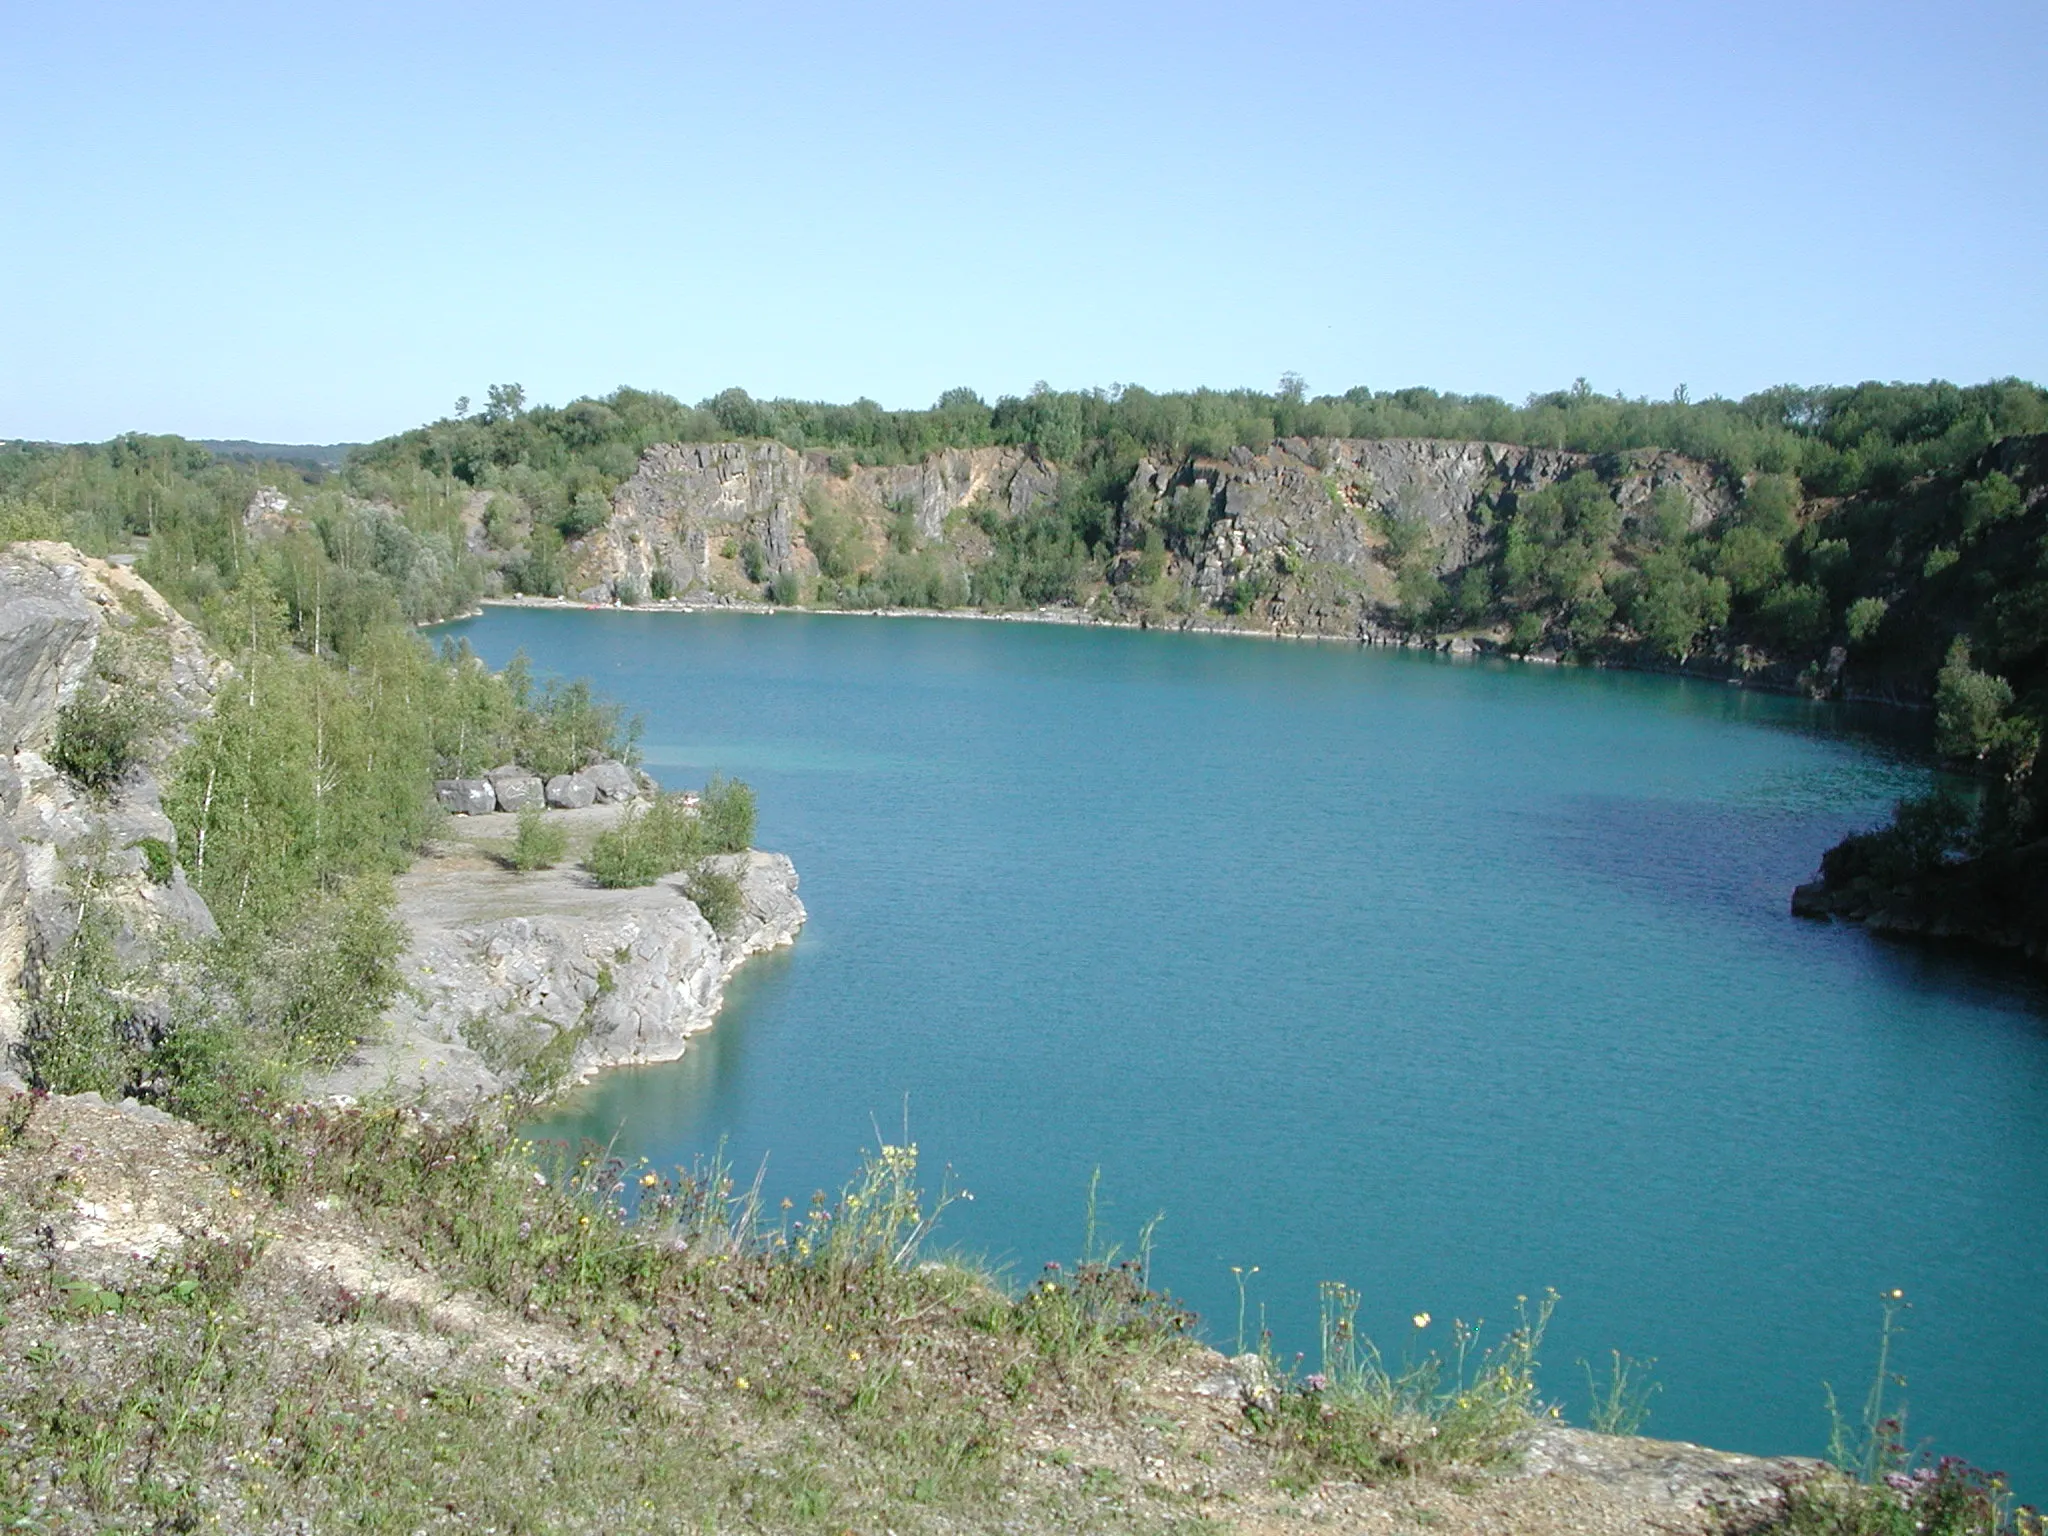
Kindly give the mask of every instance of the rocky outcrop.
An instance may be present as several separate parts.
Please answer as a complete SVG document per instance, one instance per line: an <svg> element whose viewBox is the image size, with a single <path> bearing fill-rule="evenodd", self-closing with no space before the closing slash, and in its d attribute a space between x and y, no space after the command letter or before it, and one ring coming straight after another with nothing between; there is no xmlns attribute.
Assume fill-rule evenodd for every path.
<svg viewBox="0 0 2048 1536"><path fill-rule="evenodd" d="M738 879L744 911L731 934L717 935L686 893L681 875L639 890L601 890L581 871L564 868L519 876L463 859L424 861L399 881L399 913L412 934L402 965L404 985L383 1038L310 1087L312 1097L413 1101L436 1113L454 1113L491 1097L539 1098L604 1068L674 1060L716 1017L728 977L749 956L791 943L806 918L792 864L783 855L754 852L706 861Z"/></svg>
<svg viewBox="0 0 2048 1536"><path fill-rule="evenodd" d="M1700 525L1733 509L1739 490L1710 466L1675 454L1649 450L1607 457L1489 442L1284 438L1259 453L1239 446L1224 458L1140 463L1124 493L1116 541L1121 551L1137 552L1175 497L1200 496L1208 527L1197 548L1172 554L1173 567L1203 604L1225 607L1246 577L1261 577L1265 620L1310 632L1359 633L1393 598L1393 576L1385 553L1390 520L1423 526L1428 560L1440 575L1455 571L1483 554L1494 514L1514 499L1590 470L1601 477L1627 519L1645 508L1660 487L1676 487ZM582 599L603 601L623 592L646 596L662 571L674 596L697 599L758 591L741 566L747 545L759 546L756 570L814 569L804 537L807 499L855 516L876 550L891 518L908 510L921 542L949 547L969 567L988 552L985 537L954 514L978 505L1015 518L1053 499L1059 471L1018 447L938 452L917 465L837 468L831 456L765 441L652 447L615 497L610 522L572 547L573 584Z"/></svg>
<svg viewBox="0 0 2048 1536"><path fill-rule="evenodd" d="M805 488L817 486L834 501L878 521L902 507L911 511L921 539L943 539L948 518L961 508L979 502L998 505L1015 516L1052 497L1057 473L1021 448L950 449L915 465L835 467L831 454L800 451L772 441L657 445L644 454L637 472L617 490L609 523L571 547L578 596L602 601L625 589L649 593L657 570L666 572L677 596L702 598L743 586L741 552L748 542L759 545L767 570L803 567L809 557L803 526Z"/></svg>
<svg viewBox="0 0 2048 1536"><path fill-rule="evenodd" d="M162 808L159 775L194 723L209 710L219 671L193 626L129 569L88 557L62 543L20 542L0 551L0 1054L21 1038L23 981L41 956L60 949L74 930L85 880L118 920L117 945L126 964L142 967L169 933L203 938L213 931L212 917L175 864L176 832ZM119 780L91 793L53 767L63 708L79 700L133 709L139 721L132 762Z"/></svg>
<svg viewBox="0 0 2048 1536"><path fill-rule="evenodd" d="M1791 902L1792 915L1817 920L1842 919L1890 936L1950 942L2017 955L2038 964L2048 961L2048 840L1912 870L1893 869L1884 854L1884 832L1848 838L1825 856L1819 878L1794 890Z"/></svg>

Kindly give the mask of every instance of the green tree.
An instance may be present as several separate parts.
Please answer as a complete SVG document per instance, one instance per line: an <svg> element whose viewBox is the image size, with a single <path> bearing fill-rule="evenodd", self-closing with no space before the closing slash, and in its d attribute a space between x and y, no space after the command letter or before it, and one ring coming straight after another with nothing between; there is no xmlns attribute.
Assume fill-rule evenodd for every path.
<svg viewBox="0 0 2048 1536"><path fill-rule="evenodd" d="M1982 760L1997 742L2000 718L2013 701L2013 692L2006 680L1976 670L1972 665L1969 640L1959 634L1952 642L1936 682L1936 749L1949 758Z"/></svg>

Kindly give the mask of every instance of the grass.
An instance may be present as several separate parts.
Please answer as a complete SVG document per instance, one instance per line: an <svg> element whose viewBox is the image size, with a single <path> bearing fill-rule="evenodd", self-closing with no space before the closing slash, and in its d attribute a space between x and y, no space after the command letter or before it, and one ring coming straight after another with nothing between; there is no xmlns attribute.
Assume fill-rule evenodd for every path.
<svg viewBox="0 0 2048 1536"><path fill-rule="evenodd" d="M585 1149L528 1144L502 1124L430 1125L399 1111L322 1110L252 1098L217 1123L217 1153L238 1205L287 1232L316 1213L357 1224L452 1297L577 1353L580 1366L534 1382L506 1368L503 1338L446 1336L433 1318L316 1283L286 1262L289 1242L200 1240L120 1274L68 1272L62 1253L36 1254L37 1205L61 1208L76 1179L53 1143L58 1176L24 1193L11 1148L0 1273L0 1525L42 1530L861 1530L934 1531L1007 1522L1020 1529L1191 1529L1185 1510L1036 1472L1020 1438L1019 1375L1029 1411L1073 1416L1060 1365L1076 1358L1044 1319L1070 1301L1011 1297L982 1274L921 1256L949 1193L922 1194L915 1146L883 1145L841 1190L796 1212L714 1162L665 1174ZM1158 1299L1120 1293L1118 1327L1102 1332L1101 1370L1116 1376L1180 1342L1185 1317ZM1072 1287L1071 1305L1093 1311L1091 1283Z"/></svg>
<svg viewBox="0 0 2048 1536"><path fill-rule="evenodd" d="M1433 1348L1395 1368L1356 1328L1359 1293L1334 1281L1321 1288L1321 1369L1297 1381L1275 1370L1277 1386L1267 1405L1254 1408L1255 1421L1281 1452L1290 1477L1304 1487L1334 1473L1373 1480L1453 1466L1481 1466L1503 1459L1515 1433L1556 1414L1539 1399L1536 1375L1542 1339L1558 1298L1548 1291L1532 1305L1525 1297L1517 1299L1517 1324L1490 1346L1483 1342L1483 1322L1452 1321L1447 1355ZM1421 1312L1413 1319L1419 1336L1436 1320Z"/></svg>

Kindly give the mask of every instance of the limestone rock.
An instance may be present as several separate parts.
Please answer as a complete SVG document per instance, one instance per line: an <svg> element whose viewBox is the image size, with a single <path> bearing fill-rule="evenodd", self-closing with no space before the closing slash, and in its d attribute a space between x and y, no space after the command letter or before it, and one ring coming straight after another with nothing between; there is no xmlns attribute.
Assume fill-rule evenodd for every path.
<svg viewBox="0 0 2048 1536"><path fill-rule="evenodd" d="M529 808L543 809L546 803L544 783L539 777L513 765L506 765L491 771L487 776L492 788L497 811L515 812Z"/></svg>
<svg viewBox="0 0 2048 1536"><path fill-rule="evenodd" d="M497 809L496 794L490 779L450 779L436 781L434 788L437 801L453 814L470 815L489 814Z"/></svg>
<svg viewBox="0 0 2048 1536"><path fill-rule="evenodd" d="M1685 1443L1600 1434L1557 1424L1526 1431L1511 1444L1517 1458L1514 1476L1532 1478L1568 1475L1614 1486L1643 1504L1678 1509L1712 1509L1726 1513L1764 1511L1781 1504L1787 1484L1824 1474L1826 1464L1806 1458L1768 1458L1717 1451Z"/></svg>
<svg viewBox="0 0 2048 1536"><path fill-rule="evenodd" d="M631 769L616 761L606 760L591 765L582 771L595 789L598 800L606 803L626 801L635 798L640 790Z"/></svg>
<svg viewBox="0 0 2048 1536"><path fill-rule="evenodd" d="M23 972L67 937L78 905L70 891L71 861L88 852L95 862L99 889L118 921L117 947L126 962L148 966L170 935L205 937L215 931L211 913L174 867L167 885L146 849L153 842L176 854L176 831L162 809L158 775L210 706L223 667L207 654L195 628L127 567L82 555L63 543L26 541L0 549L0 1053L19 1037ZM89 795L55 769L46 754L56 738L60 711L89 687L143 691L154 706L159 724L138 743L136 761L121 781L100 795Z"/></svg>
<svg viewBox="0 0 2048 1536"><path fill-rule="evenodd" d="M49 745L59 706L70 698L89 671L98 637L98 612L75 578L68 581L39 562L19 561L11 551L0 557L0 749L9 752Z"/></svg>
<svg viewBox="0 0 2048 1536"><path fill-rule="evenodd" d="M588 775L582 772L555 776L547 781L545 788L546 802L549 807L564 809L582 809L594 803L597 797L597 787Z"/></svg>
<svg viewBox="0 0 2048 1536"><path fill-rule="evenodd" d="M805 919L793 867L783 855L749 852L713 861L739 879L744 911L736 932L721 939L684 894L679 874L640 889L602 890L579 870L564 868L522 875L425 862L400 879L399 914L413 935L401 964L405 983L389 1014L387 1036L312 1086L314 1096L358 1100L380 1096L452 1113L502 1095L541 1095L607 1067L671 1060L682 1054L690 1036L712 1026L729 976L748 956L791 943Z"/></svg>

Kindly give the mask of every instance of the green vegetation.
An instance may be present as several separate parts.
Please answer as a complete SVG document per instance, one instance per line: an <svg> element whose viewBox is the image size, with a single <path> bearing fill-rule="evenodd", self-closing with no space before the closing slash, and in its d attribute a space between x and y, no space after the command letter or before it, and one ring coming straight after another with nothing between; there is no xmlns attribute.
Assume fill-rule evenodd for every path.
<svg viewBox="0 0 2048 1536"><path fill-rule="evenodd" d="M1518 1325L1491 1347L1482 1347L1481 1324L1452 1323L1449 1360L1432 1350L1394 1369L1356 1328L1359 1293L1332 1281L1321 1288L1321 1369L1298 1382L1287 1380L1257 1417L1274 1437L1294 1478L1306 1489L1333 1471L1374 1479L1445 1466L1481 1466L1505 1453L1509 1436L1546 1415L1537 1390L1536 1371L1542 1338L1558 1297L1549 1292L1531 1308L1522 1300ZM1413 1318L1419 1335L1435 1320L1423 1312Z"/></svg>
<svg viewBox="0 0 2048 1536"><path fill-rule="evenodd" d="M713 777L694 806L678 795L660 795L596 837L584 864L600 886L611 888L647 886L666 873L684 872L687 890L714 926L724 933L742 909L734 877L703 867L706 856L741 853L751 846L756 821L753 791L744 782Z"/></svg>
<svg viewBox="0 0 2048 1536"><path fill-rule="evenodd" d="M2042 1536L2048 1528L2039 1512L2028 1506L2013 1508L2004 1479L1952 1456L1936 1458L1912 1449L1908 1440L1904 1405L1894 1400L1905 1379L1893 1372L1893 1356L1907 1304L1900 1290L1884 1294L1878 1354L1872 1382L1855 1420L1845 1419L1831 1389L1827 1403L1833 1423L1829 1459L1842 1476L1806 1479L1789 1487L1782 1515L1767 1528L1784 1536Z"/></svg>
<svg viewBox="0 0 2048 1536"><path fill-rule="evenodd" d="M513 869L523 873L551 868L562 860L567 850L567 833L560 823L538 807L529 807L518 812L517 827L509 861Z"/></svg>

